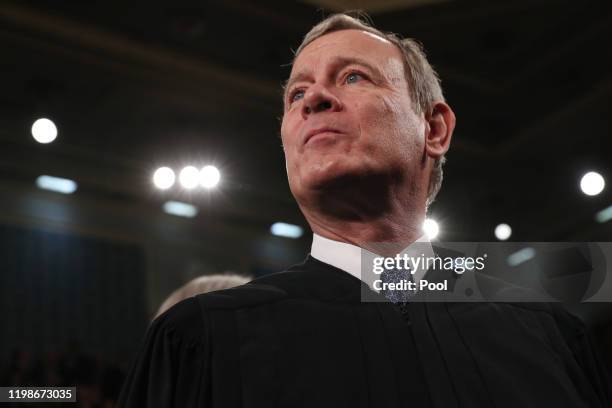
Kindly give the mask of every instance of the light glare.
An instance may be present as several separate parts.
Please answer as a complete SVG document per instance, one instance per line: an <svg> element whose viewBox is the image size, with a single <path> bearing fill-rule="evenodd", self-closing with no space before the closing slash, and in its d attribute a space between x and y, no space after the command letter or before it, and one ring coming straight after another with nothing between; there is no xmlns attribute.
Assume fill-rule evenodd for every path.
<svg viewBox="0 0 612 408"><path fill-rule="evenodd" d="M517 266L533 258L536 253L534 248L530 247L526 247L519 250L515 252L508 256L507 261L508 264L513 267Z"/></svg>
<svg viewBox="0 0 612 408"><path fill-rule="evenodd" d="M31 133L34 139L41 144L45 144L53 142L56 138L58 133L57 128L53 121L49 119L45 118L40 118L34 122L31 128Z"/></svg>
<svg viewBox="0 0 612 408"><path fill-rule="evenodd" d="M62 178L46 175L40 175L36 180L36 184L39 188L56 192L64 194L71 194L75 192L77 188L77 183L73 180Z"/></svg>
<svg viewBox="0 0 612 408"><path fill-rule="evenodd" d="M196 187L199 183L199 172L197 168L193 166L187 166L182 169L179 176L179 180L182 186L187 189L192 189Z"/></svg>
<svg viewBox="0 0 612 408"><path fill-rule="evenodd" d="M185 203L176 201L169 201L163 204L163 210L169 214L184 217L191 218L197 216L198 211L196 207L190 204Z"/></svg>
<svg viewBox="0 0 612 408"><path fill-rule="evenodd" d="M220 179L220 172L216 167L211 165L207 165L201 169L199 176L200 176L200 183L203 187L208 188L213 188L219 183Z"/></svg>
<svg viewBox="0 0 612 408"><path fill-rule="evenodd" d="M174 171L168 167L159 167L155 172L153 176L153 181L156 187L163 190L171 187L174 185L176 177Z"/></svg>
<svg viewBox="0 0 612 408"><path fill-rule="evenodd" d="M580 183L580 187L583 193L589 196L593 196L597 195L602 192L605 186L605 181L602 175L596 172L592 171L585 174L581 179Z"/></svg>
<svg viewBox="0 0 612 408"><path fill-rule="evenodd" d="M427 218L424 222L423 225L423 230L427 237L431 240L435 239L438 236L439 232L439 226L437 222L435 220Z"/></svg>
<svg viewBox="0 0 612 408"><path fill-rule="evenodd" d="M281 222L276 222L271 226L270 230L273 235L279 236L283 237L296 239L302 236L304 230L299 226L295 225Z"/></svg>
<svg viewBox="0 0 612 408"><path fill-rule="evenodd" d="M604 223L610 220L612 220L612 205L598 212L595 216L596 221L600 223Z"/></svg>
<svg viewBox="0 0 612 408"><path fill-rule="evenodd" d="M497 239L501 241L505 241L506 240L510 237L512 233L512 229L511 228L508 224L502 223L498 225L497 225L494 232Z"/></svg>

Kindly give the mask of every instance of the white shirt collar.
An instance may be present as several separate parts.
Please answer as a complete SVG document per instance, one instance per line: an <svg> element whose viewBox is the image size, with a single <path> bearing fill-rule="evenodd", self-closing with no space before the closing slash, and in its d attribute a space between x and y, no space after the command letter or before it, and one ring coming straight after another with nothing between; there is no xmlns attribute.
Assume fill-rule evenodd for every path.
<svg viewBox="0 0 612 408"><path fill-rule="evenodd" d="M347 243L331 240L314 233L311 251L311 256L318 260L342 270L356 277L371 286L371 283L362 278L362 271L361 267L362 255L362 250L373 256L377 256L370 252L357 246ZM427 256L433 256L433 249L427 236L424 234L414 242L426 243L423 245L419 245L420 253L424 251ZM424 278L426 270L416 270L414 276L415 283ZM414 243L404 249L400 254L409 253L414 252Z"/></svg>

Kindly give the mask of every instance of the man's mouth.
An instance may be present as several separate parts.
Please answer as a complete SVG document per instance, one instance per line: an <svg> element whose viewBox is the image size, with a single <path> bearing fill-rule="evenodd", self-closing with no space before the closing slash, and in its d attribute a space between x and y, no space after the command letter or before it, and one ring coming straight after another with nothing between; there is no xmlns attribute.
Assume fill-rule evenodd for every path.
<svg viewBox="0 0 612 408"><path fill-rule="evenodd" d="M304 139L304 145L305 145L310 141L317 138L317 137L321 137L325 135L326 134L332 133L337 134L342 133L336 129L328 127L324 127L320 128L314 129L308 132L307 133Z"/></svg>

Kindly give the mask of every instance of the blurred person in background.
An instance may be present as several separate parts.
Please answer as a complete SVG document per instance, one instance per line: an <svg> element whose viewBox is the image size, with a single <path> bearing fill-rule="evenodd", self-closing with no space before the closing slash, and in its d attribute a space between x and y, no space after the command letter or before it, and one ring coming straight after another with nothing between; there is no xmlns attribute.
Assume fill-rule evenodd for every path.
<svg viewBox="0 0 612 408"><path fill-rule="evenodd" d="M173 306L181 301L199 294L235 287L249 282L251 278L236 274L227 272L222 274L216 274L197 277L174 291L162 304L153 319L155 319Z"/></svg>

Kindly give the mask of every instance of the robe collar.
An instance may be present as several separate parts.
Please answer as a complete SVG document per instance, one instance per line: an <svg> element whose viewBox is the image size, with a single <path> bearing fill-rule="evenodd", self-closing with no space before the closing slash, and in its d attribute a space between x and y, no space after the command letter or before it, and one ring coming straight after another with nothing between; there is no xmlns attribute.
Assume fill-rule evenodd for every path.
<svg viewBox="0 0 612 408"><path fill-rule="evenodd" d="M316 259L346 272L356 277L367 284L373 289L371 280L362 275L362 260L376 256L372 252L352 244L328 239L313 232L313 238L311 250L311 256ZM410 256L433 256L434 252L431 243L425 233L414 242L405 248L400 254L402 256L407 253ZM415 271L414 277L415 283L424 278L427 271L423 269ZM416 246L415 243L421 243Z"/></svg>

